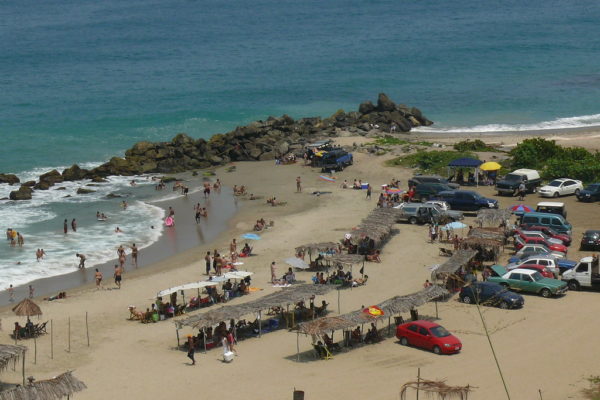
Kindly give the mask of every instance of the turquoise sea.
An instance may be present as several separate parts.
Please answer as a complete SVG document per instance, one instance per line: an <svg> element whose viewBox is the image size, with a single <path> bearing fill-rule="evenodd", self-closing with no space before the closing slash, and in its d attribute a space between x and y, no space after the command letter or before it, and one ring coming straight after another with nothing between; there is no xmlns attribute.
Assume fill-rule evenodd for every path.
<svg viewBox="0 0 600 400"><path fill-rule="evenodd" d="M23 177L74 163L93 165L120 154L138 140L168 140L180 131L201 138L255 120L286 113L294 117L333 114L337 109L353 110L365 99L375 100L378 92L386 92L393 100L421 108L437 130L498 131L577 127L600 124L600 2L588 0L569 2L546 0L487 2L459 0L450 3L433 1L256 0L252 2L236 0L126 1L51 0L42 2L28 0L0 3L0 133L2 140L0 171L16 173ZM19 205L0 201L0 220L31 236L52 235L49 225L62 227L62 218L72 212L56 192ZM0 282L13 277L15 253L0 245ZM158 211L151 207L138 212L158 216ZM26 269L20 269L29 279L37 274ZM95 211L97 198L85 206ZM10 189L0 186L0 198ZM127 183L114 181L117 188Z"/></svg>

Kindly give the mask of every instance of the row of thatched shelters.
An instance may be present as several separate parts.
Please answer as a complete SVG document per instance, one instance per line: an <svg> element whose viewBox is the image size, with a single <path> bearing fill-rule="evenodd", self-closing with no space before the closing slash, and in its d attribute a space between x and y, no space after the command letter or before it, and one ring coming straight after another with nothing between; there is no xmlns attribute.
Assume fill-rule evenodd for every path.
<svg viewBox="0 0 600 400"><path fill-rule="evenodd" d="M509 209L481 209L477 214L476 220L477 224L481 227L486 226L490 226L497 227L501 225L507 225L512 213Z"/></svg>
<svg viewBox="0 0 600 400"><path fill-rule="evenodd" d="M462 267L466 266L477 254L477 250L467 249L460 249L454 253L452 257L443 264L436 268L432 272L432 281L436 281L440 280L445 281L450 277L456 274L457 271Z"/></svg>
<svg viewBox="0 0 600 400"><path fill-rule="evenodd" d="M347 330L361 324L373 322L381 318L389 318L394 315L409 311L430 301L447 295L448 291L440 286L434 285L418 292L402 296L395 296L378 304L377 307L383 311L383 315L375 316L367 313L362 310L358 310L338 316L327 316L316 319L312 321L307 321L299 324L297 332L309 335L319 335L328 332L338 330Z"/></svg>
<svg viewBox="0 0 600 400"><path fill-rule="evenodd" d="M282 307L302 301L318 295L323 295L334 288L330 285L318 285L305 284L289 287L248 302L234 305L226 305L219 308L195 315L179 320L174 320L177 330L187 326L198 329L204 329L215 325L223 321L228 321L232 319L238 319L243 316L257 313L275 307Z"/></svg>
<svg viewBox="0 0 600 400"><path fill-rule="evenodd" d="M18 345L10 345L0 344L0 372L6 369L10 361L16 362L24 355L27 349L26 347Z"/></svg>
<svg viewBox="0 0 600 400"><path fill-rule="evenodd" d="M392 228L396 221L399 210L392 208L376 208L368 214L355 229L350 232L350 238L354 243L358 243L359 240L366 236L373 240L376 248L381 248L386 241L388 240L392 233Z"/></svg>

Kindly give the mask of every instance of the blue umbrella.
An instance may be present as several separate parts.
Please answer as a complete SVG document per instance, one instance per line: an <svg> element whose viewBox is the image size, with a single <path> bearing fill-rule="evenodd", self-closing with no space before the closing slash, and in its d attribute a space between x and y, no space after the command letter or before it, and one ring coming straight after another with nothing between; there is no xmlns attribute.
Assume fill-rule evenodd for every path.
<svg viewBox="0 0 600 400"><path fill-rule="evenodd" d="M440 229L445 230L447 230L462 229L466 227L467 227L467 225L461 222L455 221L456 222L452 222L445 225Z"/></svg>
<svg viewBox="0 0 600 400"><path fill-rule="evenodd" d="M255 240L259 240L262 238L258 235L253 233L247 233L242 235L242 238L246 239Z"/></svg>

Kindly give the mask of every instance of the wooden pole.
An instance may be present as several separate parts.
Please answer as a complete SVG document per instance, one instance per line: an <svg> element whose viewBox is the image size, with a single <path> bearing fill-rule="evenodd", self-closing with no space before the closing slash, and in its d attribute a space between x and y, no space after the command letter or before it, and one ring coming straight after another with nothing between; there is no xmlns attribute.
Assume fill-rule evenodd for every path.
<svg viewBox="0 0 600 400"><path fill-rule="evenodd" d="M25 386L25 354L27 353L23 352L22 361L22 376L23 386Z"/></svg>
<svg viewBox="0 0 600 400"><path fill-rule="evenodd" d="M416 399L418 400L419 398L420 381L420 368L418 368L417 384L417 388Z"/></svg>
<svg viewBox="0 0 600 400"><path fill-rule="evenodd" d="M299 354L299 332L297 332L297 361L299 362L300 359Z"/></svg>
<svg viewBox="0 0 600 400"><path fill-rule="evenodd" d="M34 337L34 364L37 364L37 340L35 336Z"/></svg>
<svg viewBox="0 0 600 400"><path fill-rule="evenodd" d="M87 346L90 347L89 332L88 317L88 313L86 310L85 318L86 328Z"/></svg>
<svg viewBox="0 0 600 400"><path fill-rule="evenodd" d="M258 319L259 335L259 339L261 336L261 330L262 332L261 325L261 312L259 309L258 315Z"/></svg>
<svg viewBox="0 0 600 400"><path fill-rule="evenodd" d="M50 338L51 346L51 359L53 359L53 320L50 320L51 326L51 334Z"/></svg>
<svg viewBox="0 0 600 400"><path fill-rule="evenodd" d="M207 342L206 334L204 326L202 329L203 335L204 352L205 354L207 351L206 341Z"/></svg>
<svg viewBox="0 0 600 400"><path fill-rule="evenodd" d="M341 314L340 299L340 290L339 288L337 289L338 295L338 314L342 315Z"/></svg>
<svg viewBox="0 0 600 400"><path fill-rule="evenodd" d="M179 329L177 328L176 329L177 343L177 347L179 350L180 344Z"/></svg>
<svg viewBox="0 0 600 400"><path fill-rule="evenodd" d="M70 317L68 317L68 352L72 351L71 350L71 326Z"/></svg>
<svg viewBox="0 0 600 400"><path fill-rule="evenodd" d="M438 316L438 305L437 301L433 302L435 303L436 319L440 318Z"/></svg>

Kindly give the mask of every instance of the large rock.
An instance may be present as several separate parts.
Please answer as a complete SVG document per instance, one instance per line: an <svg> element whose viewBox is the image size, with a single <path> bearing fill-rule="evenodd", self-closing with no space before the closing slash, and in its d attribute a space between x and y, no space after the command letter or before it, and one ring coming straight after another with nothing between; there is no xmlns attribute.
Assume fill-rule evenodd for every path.
<svg viewBox="0 0 600 400"><path fill-rule="evenodd" d="M9 197L12 200L30 200L32 197L32 191L31 187L22 185L18 190L10 192Z"/></svg>
<svg viewBox="0 0 600 400"><path fill-rule="evenodd" d="M89 171L85 169L80 168L77 164L75 164L70 167L66 169L62 172L62 176L65 181L74 181L84 179L87 175Z"/></svg>
<svg viewBox="0 0 600 400"><path fill-rule="evenodd" d="M20 182L20 180L16 175L12 174L0 174L0 183L7 183L11 185L15 184Z"/></svg>
<svg viewBox="0 0 600 400"><path fill-rule="evenodd" d="M44 181L40 181L34 185L34 188L38 190L48 190L51 186L48 182Z"/></svg>
<svg viewBox="0 0 600 400"><path fill-rule="evenodd" d="M79 194L87 194L96 192L94 190L82 188L81 187L77 189L76 193Z"/></svg>
<svg viewBox="0 0 600 400"><path fill-rule="evenodd" d="M56 183L59 183L64 181L64 180L61 174L55 169L39 176L39 184L44 184L48 186L52 186Z"/></svg>
<svg viewBox="0 0 600 400"><path fill-rule="evenodd" d="M31 180L33 181L28 181L22 184L23 186L27 186L31 187L35 186L36 182L36 181Z"/></svg>
<svg viewBox="0 0 600 400"><path fill-rule="evenodd" d="M361 103L359 107L359 113L364 114L368 114L374 111L375 111L375 107L371 101L368 101Z"/></svg>
<svg viewBox="0 0 600 400"><path fill-rule="evenodd" d="M377 105L377 111L384 112L384 111L388 111L390 112L395 110L396 106L394 102L384 93L380 93L378 96Z"/></svg>

